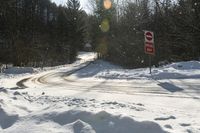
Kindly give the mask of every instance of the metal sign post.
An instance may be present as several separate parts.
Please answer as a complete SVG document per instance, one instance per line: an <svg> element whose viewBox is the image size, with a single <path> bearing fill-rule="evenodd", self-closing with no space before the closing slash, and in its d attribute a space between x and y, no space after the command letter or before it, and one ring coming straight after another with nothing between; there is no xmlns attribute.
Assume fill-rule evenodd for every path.
<svg viewBox="0 0 200 133"><path fill-rule="evenodd" d="M151 70L151 59L152 61L151 56L154 55L155 55L155 51L154 40L154 33L151 31L145 31L144 35L145 37L145 53L149 55L149 61L150 75L152 73Z"/></svg>
<svg viewBox="0 0 200 133"><path fill-rule="evenodd" d="M149 55L149 63L150 75L152 73L151 70L151 55Z"/></svg>

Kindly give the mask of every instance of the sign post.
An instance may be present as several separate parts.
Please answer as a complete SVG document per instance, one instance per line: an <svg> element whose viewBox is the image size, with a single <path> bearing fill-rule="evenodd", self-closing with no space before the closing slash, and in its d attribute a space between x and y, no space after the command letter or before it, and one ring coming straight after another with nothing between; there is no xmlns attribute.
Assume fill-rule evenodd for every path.
<svg viewBox="0 0 200 133"><path fill-rule="evenodd" d="M155 55L155 51L154 40L154 33L151 31L146 31L144 32L145 40L145 48L144 46L145 50L145 53L149 55L149 61L150 73L151 75L151 56Z"/></svg>

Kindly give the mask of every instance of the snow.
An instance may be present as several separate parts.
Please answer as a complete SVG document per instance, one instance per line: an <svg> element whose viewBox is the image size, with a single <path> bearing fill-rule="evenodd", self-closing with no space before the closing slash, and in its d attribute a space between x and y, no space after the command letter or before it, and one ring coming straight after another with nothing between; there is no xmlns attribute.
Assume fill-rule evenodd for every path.
<svg viewBox="0 0 200 133"><path fill-rule="evenodd" d="M104 111L96 113L97 114L93 113L84 111L75 110L71 110L69 111L59 112L55 112L44 114L37 116L32 116L32 118L24 118L26 122L20 121L15 124L15 125L10 128L8 128L3 132L13 132L13 131L22 133L31 132L47 132L80 133L100 133L104 132L109 133L119 133L123 132L130 133L156 133L154 132L164 133L164 132L159 125L153 122L146 121L142 122L138 122L129 117L118 116L114 116ZM8 127L18 118L15 116L7 116L7 119L3 119L9 122L9 121L12 123L6 123L0 125L4 128ZM32 128L28 128L26 127L31 127ZM32 120L35 119L35 121Z"/></svg>
<svg viewBox="0 0 200 133"><path fill-rule="evenodd" d="M4 73L7 74L19 74L30 73L34 73L34 69L31 67L10 67L12 68L5 69Z"/></svg>
<svg viewBox="0 0 200 133"><path fill-rule="evenodd" d="M0 92L11 97L10 100L8 97L1 99L0 120L0 126L2 130L6 133L17 132L23 133L30 132L50 132L55 133L53 132L84 133L100 133L104 132L109 133L121 133L122 131L128 133L139 133L137 132L146 133L156 133L154 132L165 133L162 129L157 123L149 121L144 121L140 122L136 121L132 118L127 116L117 115L113 115L105 111L96 112L96 113L89 111L70 109L63 106L59 108L60 105L54 104L54 107L46 106L40 106L47 102L49 104L62 102L65 102L69 108L69 106L81 106L85 107L89 102L93 103L97 103L97 101L93 99L87 101L84 99L71 98L65 99L67 98L52 97L44 96L39 98L33 97L29 99L29 102L23 99L28 98L26 93L21 93L17 91L14 92L3 89L2 88ZM99 103L99 105L106 105L112 104L116 106L122 106L120 107L128 106L115 102ZM34 113L31 112L34 110L32 106L34 105L33 101L35 101L38 103L37 106L40 105ZM20 101L23 101L23 104L19 104ZM28 106L28 108L23 107L24 105ZM20 115L15 113L20 112ZM25 105L28 103L32 105ZM8 112L4 111L5 108ZM139 104L135 106L140 106Z"/></svg>
<svg viewBox="0 0 200 133"><path fill-rule="evenodd" d="M158 68L153 68L152 73L153 74L149 74L149 68L131 69L123 69L120 67L101 60L99 60L97 61L85 69L82 70L77 73L76 72L76 76L84 77L88 76L89 77L101 78L106 79L118 79L122 80L123 79L127 80L136 79L155 79L159 80L166 79L199 79L200 77L200 62L198 61L181 62L175 63Z"/></svg>
<svg viewBox="0 0 200 133"><path fill-rule="evenodd" d="M65 107L59 108L56 103L53 108L39 106L43 108L42 109L33 113L30 111L33 105L31 105L29 105L29 108L23 108L23 105L13 105L12 109L12 113L5 112L4 108L6 108L8 112L10 108L5 106L15 103L12 102L25 98L27 94L22 94L18 92L11 93L10 91L2 91L2 92L10 95L12 99L6 99L2 100L2 106L0 112L0 124L1 128L5 133L18 132L22 133L31 132L61 132L66 133L64 132L73 133L100 133L104 132L109 133L119 133L123 132L130 133L139 133L137 132L146 133L156 133L154 132L165 133L162 129L157 123L149 121L144 121L140 122L136 121L131 117L119 115L113 115L105 111L96 112L96 113L89 111L79 110L73 109L69 110L69 109ZM80 106L84 104L84 99L78 99L75 98L71 99L65 99L65 102L70 106ZM40 101L47 100L51 105L51 102L58 103L61 99L57 97L58 102L54 100L52 101L48 101L54 99L44 96L39 99L31 100L30 104L34 101ZM123 106L116 102L111 103L103 103L108 105L111 104L118 106ZM90 102L96 102L98 101L90 99ZM14 113L21 112L19 115ZM22 113L22 110L26 112L28 113ZM85 101L85 104L89 102L87 101ZM17 98L13 98L14 95ZM4 88L0 90L5 90ZM27 101L23 104L25 105ZM139 106L141 105L136 105Z"/></svg>
<svg viewBox="0 0 200 133"><path fill-rule="evenodd" d="M200 69L200 62L198 61L189 61L187 62L181 62L173 63L170 65L168 66L171 67L172 67L176 69L188 70L191 69Z"/></svg>
<svg viewBox="0 0 200 133"><path fill-rule="evenodd" d="M10 133L14 132L27 133L25 132L37 133L41 132L56 133L123 133L160 133L164 132L177 133L200 133L200 78L200 64L198 61L180 62L174 63L157 68L153 68L151 76L148 68L132 69L125 69L105 61L99 60L93 61L96 57L95 53L80 52L77 61L72 64L68 64L60 66L41 69L37 69L33 68L33 73L19 73L15 72L8 74L0 74L0 132Z"/></svg>
<svg viewBox="0 0 200 133"><path fill-rule="evenodd" d="M85 46L87 48L91 48L92 47L90 43L86 43Z"/></svg>

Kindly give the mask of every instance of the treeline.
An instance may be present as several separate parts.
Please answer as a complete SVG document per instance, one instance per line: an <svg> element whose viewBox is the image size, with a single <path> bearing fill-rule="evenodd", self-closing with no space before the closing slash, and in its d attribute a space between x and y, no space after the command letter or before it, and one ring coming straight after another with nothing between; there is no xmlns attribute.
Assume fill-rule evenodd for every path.
<svg viewBox="0 0 200 133"><path fill-rule="evenodd" d="M14 65L25 66L55 65L73 62L76 58L77 52L84 47L84 43L89 42L92 44L92 49L98 52L99 57L124 66L132 68L135 67L144 67L148 65L149 56L144 54L144 30L149 30L155 32L155 38L156 54L153 58L153 64L156 65L161 61L165 60L169 62L185 60L194 60L199 59L200 55L200 0L111 0L90 0L90 2L93 12L88 15L80 8L80 2L77 0L67 0L65 6L58 6L48 0L0 0L0 63L13 63Z"/></svg>
<svg viewBox="0 0 200 133"><path fill-rule="evenodd" d="M0 63L11 63L15 65L22 66L32 66L55 65L73 62L76 58L77 52L83 47L85 36L85 19L84 19L87 15L80 7L80 2L77 0L67 0L65 6L58 6L54 3L49 0L1 0L0 3Z"/></svg>
<svg viewBox="0 0 200 133"><path fill-rule="evenodd" d="M179 0L175 1L169 0L139 0L131 1L125 0L121 1L107 0L101 0L99 1L91 1L91 6L93 9L93 15L90 15L89 20L91 27L89 28L90 38L92 40L93 48L99 52L99 56L105 59L124 66L133 68L134 67L143 67L148 65L148 56L144 54L144 30L149 30L154 32L155 34L156 56L153 59L154 64L157 65L159 61L163 61L166 60L170 62L174 61L187 60L197 60L200 56L200 0Z"/></svg>

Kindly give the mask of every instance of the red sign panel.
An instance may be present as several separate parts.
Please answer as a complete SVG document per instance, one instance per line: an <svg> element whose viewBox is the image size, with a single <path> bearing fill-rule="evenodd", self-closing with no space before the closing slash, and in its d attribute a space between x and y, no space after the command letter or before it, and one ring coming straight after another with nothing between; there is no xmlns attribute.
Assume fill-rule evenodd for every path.
<svg viewBox="0 0 200 133"><path fill-rule="evenodd" d="M145 34L146 38L148 41L152 41L153 39L153 34L150 32L146 32Z"/></svg>
<svg viewBox="0 0 200 133"><path fill-rule="evenodd" d="M145 35L144 33L145 37L145 53L151 55L155 55L154 39L154 33L150 31L145 31Z"/></svg>

